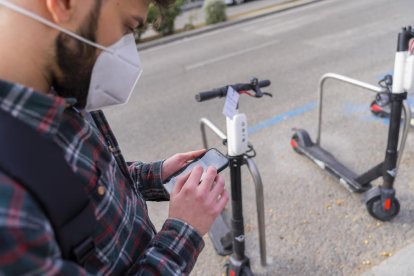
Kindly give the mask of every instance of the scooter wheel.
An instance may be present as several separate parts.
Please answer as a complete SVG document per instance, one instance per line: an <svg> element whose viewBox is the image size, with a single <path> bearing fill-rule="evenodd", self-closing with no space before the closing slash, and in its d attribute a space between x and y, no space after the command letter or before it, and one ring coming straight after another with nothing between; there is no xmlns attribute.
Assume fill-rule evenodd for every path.
<svg viewBox="0 0 414 276"><path fill-rule="evenodd" d="M300 143L299 139L300 139L297 133L295 133L292 137L290 143L292 147L295 152L302 155L303 154L301 150L299 148L299 143Z"/></svg>
<svg viewBox="0 0 414 276"><path fill-rule="evenodd" d="M228 276L229 274L229 264L227 260L226 262L223 266L222 276Z"/></svg>
<svg viewBox="0 0 414 276"><path fill-rule="evenodd" d="M377 105L377 104L375 100L370 104L370 110L372 114L376 116L380 116L379 109L378 111L376 107Z"/></svg>
<svg viewBox="0 0 414 276"><path fill-rule="evenodd" d="M378 104L376 100L375 100L371 103L370 108L371 113L377 117L383 118L387 116L386 115L382 109L382 107Z"/></svg>
<svg viewBox="0 0 414 276"><path fill-rule="evenodd" d="M386 118L390 116L391 109L390 108L390 94L387 92L377 93L375 100L371 102L370 109L372 113L372 114L378 117L382 118Z"/></svg>
<svg viewBox="0 0 414 276"><path fill-rule="evenodd" d="M227 260L223 267L222 276L254 276L253 272L251 271L250 267L246 266L243 267L241 271L242 272L237 273L233 271L230 270L230 265Z"/></svg>
<svg viewBox="0 0 414 276"><path fill-rule="evenodd" d="M400 210L400 204L397 198L393 198L390 205L388 210L385 210L384 206L382 204L381 197L382 196L378 195L369 200L366 204L367 209L370 215L379 220L384 221L388 221L397 216Z"/></svg>

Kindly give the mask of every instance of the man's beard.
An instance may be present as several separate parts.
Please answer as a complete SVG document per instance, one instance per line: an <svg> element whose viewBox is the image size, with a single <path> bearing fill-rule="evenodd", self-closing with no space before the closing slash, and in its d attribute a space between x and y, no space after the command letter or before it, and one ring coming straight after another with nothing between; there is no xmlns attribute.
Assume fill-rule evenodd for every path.
<svg viewBox="0 0 414 276"><path fill-rule="evenodd" d="M66 34L60 33L56 39L56 54L57 64L60 71L58 75L54 74L52 78L52 85L57 94L58 95L64 98L74 98L78 101L74 106L82 110L86 105L86 104L92 71L97 57L97 49ZM95 7L82 25L77 34L93 42L96 42L96 35L99 13L100 15L100 0L97 0Z"/></svg>

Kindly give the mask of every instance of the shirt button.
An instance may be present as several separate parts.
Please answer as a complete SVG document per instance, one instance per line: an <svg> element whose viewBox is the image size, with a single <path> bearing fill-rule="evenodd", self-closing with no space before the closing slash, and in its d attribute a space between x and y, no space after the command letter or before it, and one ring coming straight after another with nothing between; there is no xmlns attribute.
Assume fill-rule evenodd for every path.
<svg viewBox="0 0 414 276"><path fill-rule="evenodd" d="M101 185L100 185L97 190L98 194L101 196L103 196L105 194L106 190L105 186Z"/></svg>

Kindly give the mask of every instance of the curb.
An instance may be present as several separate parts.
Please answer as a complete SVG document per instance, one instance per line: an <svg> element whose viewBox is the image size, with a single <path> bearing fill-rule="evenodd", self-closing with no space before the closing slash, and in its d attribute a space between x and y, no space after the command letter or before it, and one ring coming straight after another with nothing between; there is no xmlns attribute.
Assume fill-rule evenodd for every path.
<svg viewBox="0 0 414 276"><path fill-rule="evenodd" d="M296 8L306 6L315 3L320 2L325 0L297 0L298 3L291 6L286 7L282 7L279 9L272 10L268 12L264 11L263 13L243 18L216 24L204 27L194 30L169 36L152 41L137 44L138 50L143 50L148 49L153 47L170 43L175 41L205 33L224 28L232 26L237 24L246 22L250 21L267 16L279 13L290 10ZM257 10L250 12L253 13L257 12ZM262 8L261 10L266 10L266 8ZM234 17L238 17L235 14ZM285 4L289 2L285 2Z"/></svg>
<svg viewBox="0 0 414 276"><path fill-rule="evenodd" d="M414 243L411 244L400 250L395 255L384 261L378 265L371 268L370 270L360 275L362 276L385 276L394 275L407 276L414 275L414 265L412 261L412 257L414 252Z"/></svg>
<svg viewBox="0 0 414 276"><path fill-rule="evenodd" d="M189 4L188 4L181 9L181 11L188 11L194 9L201 8L203 5L203 1L196 1L196 2Z"/></svg>

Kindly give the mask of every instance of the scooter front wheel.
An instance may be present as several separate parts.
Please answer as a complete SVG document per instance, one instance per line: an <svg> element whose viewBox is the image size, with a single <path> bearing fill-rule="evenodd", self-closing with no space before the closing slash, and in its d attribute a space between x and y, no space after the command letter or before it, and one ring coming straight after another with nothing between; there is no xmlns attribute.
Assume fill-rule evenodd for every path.
<svg viewBox="0 0 414 276"><path fill-rule="evenodd" d="M222 274L222 276L254 276L253 272L251 271L250 267L246 266L244 266L242 267L240 272L238 273L234 271L231 271L229 262L224 265L224 270Z"/></svg>
<svg viewBox="0 0 414 276"><path fill-rule="evenodd" d="M397 198L393 198L389 200L391 201L385 204L385 207L383 203L382 204L381 195L378 195L369 200L366 204L367 209L370 215L379 220L384 221L388 221L397 216L400 210L400 204Z"/></svg>

